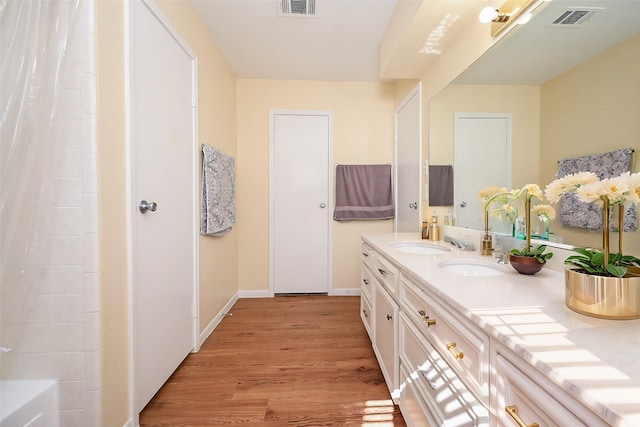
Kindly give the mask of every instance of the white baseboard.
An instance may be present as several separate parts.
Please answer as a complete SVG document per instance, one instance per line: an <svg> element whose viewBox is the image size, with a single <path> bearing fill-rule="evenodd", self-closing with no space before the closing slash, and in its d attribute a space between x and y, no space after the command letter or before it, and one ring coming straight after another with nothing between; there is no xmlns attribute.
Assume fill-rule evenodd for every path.
<svg viewBox="0 0 640 427"><path fill-rule="evenodd" d="M128 419L126 423L122 426L125 427L134 427L134 423L132 419Z"/></svg>
<svg viewBox="0 0 640 427"><path fill-rule="evenodd" d="M338 296L357 296L361 295L361 288L334 288L332 293L331 294L331 295Z"/></svg>
<svg viewBox="0 0 640 427"><path fill-rule="evenodd" d="M199 343L198 347L200 347L214 330L221 321L226 313L230 311L232 307L238 299L238 291L233 296L222 309L211 321L204 329L199 336Z"/></svg>
<svg viewBox="0 0 640 427"><path fill-rule="evenodd" d="M239 298L264 298L271 297L268 290L242 290L238 291Z"/></svg>

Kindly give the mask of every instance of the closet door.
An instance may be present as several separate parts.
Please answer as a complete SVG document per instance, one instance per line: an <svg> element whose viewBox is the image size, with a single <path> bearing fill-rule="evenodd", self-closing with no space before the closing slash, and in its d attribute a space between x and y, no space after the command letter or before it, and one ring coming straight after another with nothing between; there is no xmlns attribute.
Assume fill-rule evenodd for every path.
<svg viewBox="0 0 640 427"><path fill-rule="evenodd" d="M329 261L331 208L329 164L332 118L329 112L272 112L271 122L272 140L271 196L272 228L270 233L271 247L271 288L275 294L307 293L328 293L330 289Z"/></svg>

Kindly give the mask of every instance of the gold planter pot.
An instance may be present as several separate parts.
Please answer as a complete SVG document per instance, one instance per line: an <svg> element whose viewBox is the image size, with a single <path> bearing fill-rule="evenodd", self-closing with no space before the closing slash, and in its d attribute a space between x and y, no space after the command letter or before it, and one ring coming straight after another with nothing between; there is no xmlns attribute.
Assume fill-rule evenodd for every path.
<svg viewBox="0 0 640 427"><path fill-rule="evenodd" d="M570 309L582 314L599 318L621 320L636 319L640 318L640 276L626 277L621 278L596 276L581 273L571 269L567 269L565 275L565 303Z"/></svg>

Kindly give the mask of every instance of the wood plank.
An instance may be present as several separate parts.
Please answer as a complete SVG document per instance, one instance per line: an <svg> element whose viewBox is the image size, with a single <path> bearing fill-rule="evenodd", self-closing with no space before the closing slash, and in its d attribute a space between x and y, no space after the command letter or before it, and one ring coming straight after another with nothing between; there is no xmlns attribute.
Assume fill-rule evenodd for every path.
<svg viewBox="0 0 640 427"><path fill-rule="evenodd" d="M359 316L359 297L311 296L306 295L252 299L240 299L231 309L233 316L225 317L198 352L189 355L140 415L140 426L145 427L175 426L180 427L221 425L282 426L340 426L385 427L406 425L397 407L393 404L369 340Z"/></svg>

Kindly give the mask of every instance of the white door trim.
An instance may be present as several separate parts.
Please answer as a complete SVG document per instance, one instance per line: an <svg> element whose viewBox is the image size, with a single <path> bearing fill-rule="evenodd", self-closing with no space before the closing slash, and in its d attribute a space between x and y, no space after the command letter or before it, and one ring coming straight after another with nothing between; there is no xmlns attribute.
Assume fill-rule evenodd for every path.
<svg viewBox="0 0 640 427"><path fill-rule="evenodd" d="M275 294L275 282L274 278L275 264L275 240L274 236L275 226L275 209L274 190L275 180L273 172L275 169L275 157L273 140L274 138L275 115L293 115L324 116L328 116L329 126L328 159L333 159L333 112L328 110L294 110L270 109L269 112L269 288L268 295L272 298ZM328 295L334 295L333 280L333 222L330 215L328 218L328 259L327 261ZM328 184L328 193L327 208L329 212L333 212L334 200L334 177L333 164L327 164L329 181Z"/></svg>
<svg viewBox="0 0 640 427"><path fill-rule="evenodd" d="M401 102L394 111L394 161L393 165L394 175L393 184L394 206L395 215L394 216L394 231L397 231L399 211L398 206L398 115L414 97L418 96L419 120L419 145L418 149L419 153L419 170L422 162L422 107L421 82L419 82ZM418 204L418 220L415 228L419 230L421 226L422 210L422 204L421 189L424 181L423 178L425 171L419 171L419 176L418 191L416 197Z"/></svg>
<svg viewBox="0 0 640 427"><path fill-rule="evenodd" d="M133 126L131 118L135 107L135 101L132 97L132 86L131 47L134 22L133 15L134 2L128 2L125 12L125 113L126 180L127 220L127 257L128 261L127 272L129 305L128 309L129 319L129 414L134 426L139 425L139 416L136 406L136 390L135 360L136 353L135 344L134 281L134 273L132 260L133 248L133 215L137 212L136 204L132 198L135 181L131 172L132 164L132 146ZM156 5L153 0L136 0L146 7L159 21L192 61L192 133L193 137L192 146L192 161L191 165L192 173L192 201L194 208L193 224L199 224L199 173L198 118L197 56L160 9ZM193 279L194 313L192 335L194 353L199 349L198 337L199 313L199 231L194 227L192 239L194 256L193 265Z"/></svg>

